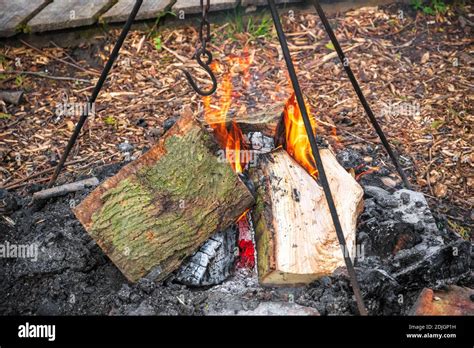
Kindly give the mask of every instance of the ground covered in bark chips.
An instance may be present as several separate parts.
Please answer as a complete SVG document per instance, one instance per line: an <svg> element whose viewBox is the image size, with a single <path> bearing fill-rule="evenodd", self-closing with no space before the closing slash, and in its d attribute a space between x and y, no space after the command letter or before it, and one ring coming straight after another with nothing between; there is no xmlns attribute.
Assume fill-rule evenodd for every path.
<svg viewBox="0 0 474 348"><path fill-rule="evenodd" d="M473 201L472 101L472 6L454 7L444 15L431 16L415 11L407 5L396 4L381 8L364 8L330 17L331 22L367 98L392 144L397 150L413 184L430 197L434 206L447 216L449 226L465 236L473 226L471 213ZM0 46L0 71L24 71L71 78L71 81L47 79L29 74L0 73L0 89L25 89L25 101L22 105L4 107L0 119L0 185L10 189L23 188L32 183L45 183L61 154L78 118L77 112L62 112L68 104L86 102L101 69L117 38L119 30L112 30L77 46L64 49L53 46L39 50L19 42ZM78 172L101 164L120 161L127 155L138 156L143 148L150 146L163 132L167 120L177 117L183 105L190 105L197 110L200 99L190 88L178 67L187 65L196 45L197 33L193 26L160 29L158 35L147 31L132 31L126 41L116 64L95 106L95 116L88 121L84 133L70 156L68 171ZM343 71L316 15L296 11L292 17L283 11L282 18L302 86L315 117L320 120L320 131L336 135L341 146L352 144L380 144ZM239 15L229 15L229 20L213 25L214 40L210 46L216 61L225 62L230 55L242 56L246 53L255 55L251 69L261 72L263 79L248 94L247 105L265 108L274 94L284 90L290 93L286 71L271 20L268 16L257 17L247 26Z"/></svg>
<svg viewBox="0 0 474 348"><path fill-rule="evenodd" d="M21 89L25 91L25 101L19 105L0 105L0 184L14 193L22 209L0 218L1 240L29 243L37 241L48 258L38 263L2 259L1 314L206 314L254 310L262 301L293 302L315 308L322 314L350 314L356 311L345 272L323 279L305 288L287 289L263 289L244 270L224 284L208 289L194 290L169 280L159 285L144 281L131 286L85 232L70 210L71 204L77 204L88 192L83 192L52 200L42 209L33 212L27 208L28 195L42 187L51 174L79 117L76 112L69 113L65 107L86 101L120 31L114 30L74 47L62 48L54 46L38 49L22 42L12 42L0 47L0 89ZM444 240L446 247L467 248L472 228L473 181L472 118L472 6L452 7L446 14L428 15L415 11L407 5L396 4L381 8L365 8L329 17L367 98L392 144L401 156L401 161L416 189L425 193L441 233L432 237ZM179 67L189 68L198 73L189 59L193 53L198 33L192 26L179 25L160 29L159 34L141 30L132 31L126 41L116 64L95 105L95 115L90 118L69 159L69 164L59 183L94 174L101 179L113 174L123 161L137 158L171 126L184 105L201 110L202 101L190 88ZM293 16L283 11L282 17L299 78L312 113L318 121L318 132L340 153L339 158L364 185L382 186L389 191L402 187L358 100L316 15L296 10ZM242 101L233 112L252 113L284 100L291 92L279 45L269 17L259 16L250 25L242 24L238 15L229 15L230 20L213 25L214 38L210 49L224 68L216 70L219 81L228 72L241 75L241 62L237 65L232 57L252 57L251 78L246 91L234 90L235 99ZM444 282L428 275L418 282L416 272L408 275L397 273L397 262L416 257L407 251L391 265L386 264L386 255L371 255L361 266L372 266L383 270L361 272L363 292L368 295L369 311L374 314L406 314L422 286L443 286L447 283L467 283L465 264L452 262L442 247L436 250L438 257L418 270L424 271L438 269L436 262L448 262L451 268L443 271ZM371 224L362 218L362 237L369 247L379 242L370 235ZM377 206L369 205L375 214L381 213ZM378 202L373 192L366 197ZM404 294L408 300L400 301L399 294ZM44 72L56 78L40 77ZM409 249L421 241L412 240ZM353 149L355 153L346 153L343 149Z"/></svg>

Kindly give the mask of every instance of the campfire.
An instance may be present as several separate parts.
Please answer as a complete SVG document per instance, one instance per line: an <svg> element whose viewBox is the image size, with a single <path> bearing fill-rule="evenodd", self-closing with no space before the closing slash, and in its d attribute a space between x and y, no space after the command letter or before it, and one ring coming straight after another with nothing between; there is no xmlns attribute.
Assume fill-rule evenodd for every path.
<svg viewBox="0 0 474 348"><path fill-rule="evenodd" d="M86 197L74 211L80 222L130 282L140 284L144 281L158 282L170 279L190 287L224 286L249 275L262 288L281 286L292 287L303 285L326 292L344 308L334 310L319 293L318 310L323 314L330 312L353 312L352 291L342 296L326 284L342 279L348 257L356 265L365 299L373 313L398 313L415 302L415 294L409 294L411 303L401 305L398 299L403 291L462 280L469 272L470 243L462 240L450 240L439 231L422 194L404 189L387 191L367 178L381 174L381 161L366 161L364 155L339 143L334 127L329 134L319 131L316 119L306 109L313 132L336 141L332 148L319 138L320 155L345 239L345 248L341 249L311 148L297 99L288 86L276 87L267 96L261 93L259 71L253 67L255 53L245 49L240 56L231 55L222 61L213 61L212 68L219 76L219 86L215 94L202 98L202 107L197 113L185 107L180 118L150 150L106 180ZM450 257L454 249L458 254L456 258ZM436 278L434 269L442 275ZM364 188L358 183L365 181Z"/></svg>
<svg viewBox="0 0 474 348"><path fill-rule="evenodd" d="M469 126L471 56L472 6L440 1L413 1L411 5L393 3L372 7L363 2L325 4L335 14L327 18L318 0L313 0L314 14L298 5L278 9L274 1L219 2L119 1L98 1L85 12L70 1L51 0L6 7L1 27L14 36L4 40L0 57L1 157L0 220L0 312L6 316L34 315L38 318L9 318L6 327L15 342L28 338L60 340L69 335L63 322L58 327L61 335L40 333L46 326L54 332L56 315L158 316L167 315L312 315L474 315L474 261L472 233L472 178L468 169L474 163ZM374 319L386 330L377 330L364 319L361 329L347 324L341 337L345 344L387 342L391 335L404 342L426 340L462 342L468 338L463 322L437 318L384 324L382 319ZM72 318L75 330L85 337L100 337L107 343L127 339L137 345L148 334L156 341L154 330L143 330L143 324L162 328L167 318L139 320L140 330L119 330L129 323L114 319L110 330L86 318L86 330L77 330L80 318ZM64 13L72 15L67 22L73 32L53 26L41 28L41 38L29 35L30 24L44 15L61 20ZM193 343L208 335L193 321L184 338ZM210 331L215 341L228 341L229 329L227 322L222 330L213 324ZM89 27L89 23L117 23L127 18L121 31ZM324 340L307 329L311 342ZM326 320L317 320L319 331L325 331ZM298 333L287 340L302 341L304 334ZM269 343L268 335L259 335L260 341ZM273 332L279 324L271 320ZM369 325L373 333L363 335Z"/></svg>
<svg viewBox="0 0 474 348"><path fill-rule="evenodd" d="M86 198L75 210L77 216L89 232L131 282L135 282L143 277L162 280L176 270L178 279L188 285L207 285L220 283L232 272L234 265L252 268L257 264L259 281L264 285L305 284L331 273L337 268L345 265L321 186L317 182L318 177L301 114L294 95L288 93L286 101L278 103L279 112L272 108L253 114L246 100L251 86L258 83L258 75L252 72L253 52L244 51L243 56L230 56L223 62L213 61L213 70L222 74L221 84L215 95L203 98L203 116L196 117L190 110L186 110L181 118L155 146L139 159L123 168L117 175L107 180ZM321 153L339 211L350 255L354 256L356 222L362 207L363 190L355 180L338 162L330 149L323 149ZM312 127L316 130L316 122L312 117Z"/></svg>

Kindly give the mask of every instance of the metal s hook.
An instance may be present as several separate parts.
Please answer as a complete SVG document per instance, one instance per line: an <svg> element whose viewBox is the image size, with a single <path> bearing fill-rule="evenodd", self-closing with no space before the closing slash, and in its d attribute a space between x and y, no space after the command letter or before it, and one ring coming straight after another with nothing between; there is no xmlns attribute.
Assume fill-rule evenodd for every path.
<svg viewBox="0 0 474 348"><path fill-rule="evenodd" d="M213 58L211 52L207 50L207 43L211 41L210 23L208 17L210 6L210 0L205 0L200 0L200 4L202 15L199 31L199 42L198 47L194 55L194 57L199 65L207 72L212 81L212 87L208 90L204 90L197 85L192 76L188 71L181 69L184 73L189 83L196 93L202 96L211 96L217 89L217 81L215 76L210 67ZM201 58L205 56L205 61ZM206 4L203 2L206 1Z"/></svg>
<svg viewBox="0 0 474 348"><path fill-rule="evenodd" d="M208 90L204 90L197 85L189 71L182 69L188 81L191 86L195 91L197 93L202 96L210 96L216 91L217 87L217 81L215 76L210 67L213 58L211 52L205 48L201 48L196 51L195 56L197 62L208 74L212 81L212 87ZM202 56L206 57L206 61L202 61Z"/></svg>

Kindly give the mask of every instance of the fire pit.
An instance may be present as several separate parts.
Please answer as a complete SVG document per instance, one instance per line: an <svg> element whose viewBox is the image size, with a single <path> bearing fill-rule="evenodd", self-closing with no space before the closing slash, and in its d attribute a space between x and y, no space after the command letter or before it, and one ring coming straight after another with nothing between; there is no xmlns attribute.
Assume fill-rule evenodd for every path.
<svg viewBox="0 0 474 348"><path fill-rule="evenodd" d="M0 288L6 295L0 309L7 314L105 314L119 315L190 314L270 315L279 314L315 315L368 313L376 314L438 313L446 308L455 313L471 312L466 296L472 296L472 291L450 284L469 285L472 280L472 243L446 231L430 210L423 194L402 187L404 177L397 166L387 166L387 156L376 146L343 147L327 140L333 137L319 130L318 122L301 104L297 87L294 91L287 85L275 86L269 94L260 93L261 75L253 66L256 53L245 49L242 55L229 55L225 61L214 61L211 66L219 77L219 85L215 94L202 98L202 110L183 109L181 116L166 132L154 146L132 162L93 170L95 177L35 193L37 201L57 197L46 205L30 209L24 199L2 192L3 209L12 210L12 217L0 221L6 237L18 244L0 246L1 255L17 253L25 240L37 239L39 252L34 264L25 259L4 260L4 281ZM317 135L318 161L307 128ZM432 303L442 296L441 306ZM337 222L341 224L342 244ZM309 128L305 120L305 112L309 117Z"/></svg>
<svg viewBox="0 0 474 348"><path fill-rule="evenodd" d="M82 202L93 189L87 189L51 200L42 210L32 212L26 208L27 202L17 198L19 204L25 207L13 213L11 219L18 222L13 226L2 220L0 224L6 239L21 246L31 240L38 240L38 258L35 263L27 259L2 259L4 275L0 290L7 295L0 309L6 314L73 314L164 315L252 314L252 313L285 315L295 311L301 315L314 314L316 309L321 315L356 314L356 306L345 268L341 266L331 274L319 278L307 285L297 286L290 284L275 286L261 284L258 275L259 250L254 251L255 228L254 207L232 227L213 235L162 282L156 282L144 277L133 283L129 282L80 224L71 211L71 201ZM366 306L371 315L397 315L410 313L423 288L446 292L449 284L469 284L471 271L471 243L437 227L435 218L421 194L398 187L384 186L381 179L394 175L380 164L383 155L369 146L357 150L349 148L342 149L337 154L340 165L347 169L359 167L354 174L361 174L369 167L381 166L380 170L360 177L360 183L364 190L364 210L359 217L356 232L354 260ZM121 166L116 165L95 169L93 173L102 183L117 173ZM365 164L364 157L370 157L374 160Z"/></svg>
<svg viewBox="0 0 474 348"><path fill-rule="evenodd" d="M265 110L252 110L252 94L259 81L259 73L252 68L252 52L248 52L242 57L230 57L226 62L214 67L223 74L222 83L215 95L204 98L203 114L194 115L187 111L156 145L137 161L127 165L118 174L104 182L75 209L76 215L118 267L139 289L144 282L167 280L193 288L215 286L209 290L217 294L231 285L238 295L250 280L257 292L281 288L288 303L298 296L298 303L317 308L321 313L352 313L354 307L343 258L318 179L318 173L310 154L309 144L295 97L285 88L269 96L258 95L263 106L265 98L274 104ZM378 154L366 162L367 153L349 149L333 150L319 138L322 158L340 216L348 247L347 254L355 262L364 296L369 302L369 311L375 314L404 313L414 302L418 289L467 279L470 271L470 242L453 239L439 230L422 194L402 188L394 173L379 170ZM198 222L190 232L179 227L188 215ZM153 243L156 238L177 239L189 235L182 244ZM229 306L237 313L249 314L241 300ZM127 185L147 189L155 196L148 198L147 193L137 195ZM142 228L143 211L148 211L152 224ZM187 180L181 170L196 172L198 179ZM392 177L396 187L388 187L380 178ZM161 182L170 183L168 195L161 193ZM136 211L138 220L120 229ZM169 174L160 165L170 166L171 161L175 165ZM174 139L185 139L173 150ZM223 314L224 307L206 312ZM224 180L230 180L232 189L225 189ZM221 172L218 185L211 177ZM179 192L180 200L173 202L174 192ZM143 308L136 308L130 313L141 313ZM189 133L201 134L187 140ZM170 223L167 217L171 212L173 217ZM211 191L210 181L216 186Z"/></svg>

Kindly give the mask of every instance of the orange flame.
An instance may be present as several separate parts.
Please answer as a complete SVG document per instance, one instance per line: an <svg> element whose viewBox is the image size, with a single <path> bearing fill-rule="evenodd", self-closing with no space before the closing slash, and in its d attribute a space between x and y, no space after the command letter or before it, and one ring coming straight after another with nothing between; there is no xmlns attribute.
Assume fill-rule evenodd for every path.
<svg viewBox="0 0 474 348"><path fill-rule="evenodd" d="M219 88L216 93L219 96L217 105L212 105L212 96L203 97L204 112L206 122L213 128L216 139L218 143L225 151L226 158L235 172L241 173L246 164L242 159L241 151L246 149L243 140L243 135L238 125L233 121L228 130L227 125L227 117L233 100L238 94L234 92L233 81L233 77L242 75L244 86L248 83L249 75L249 68L252 62L251 56L244 49L244 53L242 57L230 56L226 60L231 69L223 75ZM211 65L214 71L220 71L224 70L224 66L216 61Z"/></svg>
<svg viewBox="0 0 474 348"><path fill-rule="evenodd" d="M247 209L240 215L236 221L236 222L240 222L239 221L244 219L245 217L246 219L247 214L250 210L250 208Z"/></svg>
<svg viewBox="0 0 474 348"><path fill-rule="evenodd" d="M314 162L308 137L305 128L303 119L294 94L292 94L285 105L284 114L284 122L286 135L285 139L286 149L289 154L301 165L305 168L308 173L314 177L317 177L317 170ZM310 122L314 132L316 125L314 118L310 116L309 111L307 107L307 112L310 117Z"/></svg>

